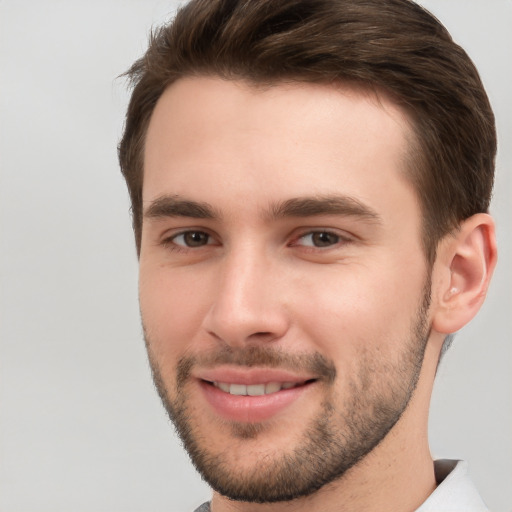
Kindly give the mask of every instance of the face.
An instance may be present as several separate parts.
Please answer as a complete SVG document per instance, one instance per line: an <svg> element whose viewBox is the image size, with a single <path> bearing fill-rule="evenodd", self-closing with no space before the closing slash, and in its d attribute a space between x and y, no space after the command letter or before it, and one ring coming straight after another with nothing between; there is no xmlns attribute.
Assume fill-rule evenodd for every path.
<svg viewBox="0 0 512 512"><path fill-rule="evenodd" d="M404 114L388 100L351 89L309 84L283 84L264 89L214 78L197 77L180 80L167 89L157 104L147 133L143 195L144 213L140 259L140 305L150 360L158 390L197 468L214 489L234 499L261 502L281 501L310 494L329 482L339 480L382 441L406 409L417 382L428 332L429 280L420 240L421 212L412 187L404 177L408 127Z"/></svg>

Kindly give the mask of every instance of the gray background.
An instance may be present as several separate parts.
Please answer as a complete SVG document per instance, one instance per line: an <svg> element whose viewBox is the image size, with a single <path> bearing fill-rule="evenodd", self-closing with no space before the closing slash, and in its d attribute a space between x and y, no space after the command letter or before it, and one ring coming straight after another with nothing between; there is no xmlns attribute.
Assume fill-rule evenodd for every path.
<svg viewBox="0 0 512 512"><path fill-rule="evenodd" d="M116 79L145 48L149 27L168 18L178 3L158 0L32 1L0 0L0 279L0 512L61 512L190 511L209 496L209 491L195 473L177 441L153 390L141 336L137 302L137 265L128 214L128 197L117 166L116 149L127 99L123 81ZM430 0L424 2L452 32L456 40L464 46L479 67L497 115L500 143L495 197L492 211L497 220L501 259L486 305L471 326L459 333L439 372L433 400L430 430L433 455L468 459L471 473L488 505L496 512L512 511L511 256L512 73L512 2L508 0Z"/></svg>

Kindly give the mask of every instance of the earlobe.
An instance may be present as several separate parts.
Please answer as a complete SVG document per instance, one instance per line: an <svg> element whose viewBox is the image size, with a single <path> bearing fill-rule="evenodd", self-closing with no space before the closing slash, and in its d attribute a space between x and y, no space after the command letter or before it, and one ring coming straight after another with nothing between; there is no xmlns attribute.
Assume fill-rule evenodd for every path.
<svg viewBox="0 0 512 512"><path fill-rule="evenodd" d="M468 323L476 314L484 301L487 291L497 260L497 254L494 223L493 219L487 214L476 214L462 223L458 232L454 235L449 235L440 245L436 262L436 274L440 277L437 289L437 304L432 321L432 326L436 331L446 334L455 332Z"/></svg>

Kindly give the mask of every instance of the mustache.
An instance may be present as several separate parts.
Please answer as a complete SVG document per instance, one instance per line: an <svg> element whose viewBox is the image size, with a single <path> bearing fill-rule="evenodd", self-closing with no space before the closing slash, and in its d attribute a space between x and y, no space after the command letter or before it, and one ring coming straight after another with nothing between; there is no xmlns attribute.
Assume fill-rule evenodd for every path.
<svg viewBox="0 0 512 512"><path fill-rule="evenodd" d="M178 389L183 387L190 376L194 367L211 368L222 365L238 366L244 368L249 368L257 366L273 368L280 368L298 372L303 372L314 375L318 378L330 383L334 382L336 375L336 369L334 363L317 352L309 354L292 354L286 353L280 349L257 346L239 347L232 347L226 346L219 349L213 350L195 355L188 355L183 357L178 361L177 370L177 383Z"/></svg>

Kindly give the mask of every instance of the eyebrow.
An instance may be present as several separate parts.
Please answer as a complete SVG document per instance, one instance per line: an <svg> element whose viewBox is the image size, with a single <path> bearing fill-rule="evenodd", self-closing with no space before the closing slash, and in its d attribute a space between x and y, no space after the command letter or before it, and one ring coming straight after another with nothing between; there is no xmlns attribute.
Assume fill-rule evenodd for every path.
<svg viewBox="0 0 512 512"><path fill-rule="evenodd" d="M349 196L341 195L323 195L319 196L291 198L285 201L271 204L265 216L270 220L276 219L300 217L309 217L325 215L335 215L355 217L377 224L381 223L381 216L374 210L357 199ZM179 196L169 196L165 195L153 200L144 212L144 218L186 217L200 219L218 219L222 216L213 206L206 202L200 202L183 198Z"/></svg>
<svg viewBox="0 0 512 512"><path fill-rule="evenodd" d="M149 218L184 217L203 219L211 219L220 218L220 214L209 204L205 202L199 202L180 198L179 196L162 196L152 201L148 207L144 210L144 217Z"/></svg>
<svg viewBox="0 0 512 512"><path fill-rule="evenodd" d="M307 217L325 215L335 215L355 217L374 223L381 223L381 216L373 209L356 198L344 195L325 195L320 196L297 198L292 198L283 202L272 205L269 211L270 218Z"/></svg>

